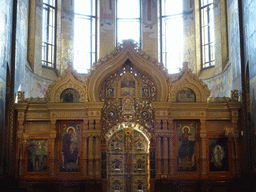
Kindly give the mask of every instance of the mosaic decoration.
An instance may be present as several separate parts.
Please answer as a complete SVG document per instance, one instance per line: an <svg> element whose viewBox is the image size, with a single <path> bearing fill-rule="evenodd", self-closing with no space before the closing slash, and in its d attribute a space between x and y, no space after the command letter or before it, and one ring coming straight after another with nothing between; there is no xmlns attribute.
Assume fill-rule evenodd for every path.
<svg viewBox="0 0 256 192"><path fill-rule="evenodd" d="M209 142L209 153L210 167L210 171L229 171L229 167L228 148L228 138L221 138L217 139L210 139Z"/></svg>
<svg viewBox="0 0 256 192"><path fill-rule="evenodd" d="M74 90L76 89L69 88L67 89L66 89L62 92L60 97L60 101L65 103L68 102L79 102L80 96L78 92L79 91Z"/></svg>
<svg viewBox="0 0 256 192"><path fill-rule="evenodd" d="M47 162L48 144L48 140L31 140L29 141L28 152L28 166L27 168L28 172L47 172Z"/></svg>
<svg viewBox="0 0 256 192"><path fill-rule="evenodd" d="M80 124L65 124L67 125L63 125L61 131L61 164L60 171L63 172L78 172L79 170L79 166L80 164L79 159L80 135Z"/></svg>
<svg viewBox="0 0 256 192"><path fill-rule="evenodd" d="M189 124L183 123L181 124L177 124L176 131L177 129L177 164L178 172L196 171L196 149L195 151L196 145L196 140L195 142L196 134L196 124Z"/></svg>

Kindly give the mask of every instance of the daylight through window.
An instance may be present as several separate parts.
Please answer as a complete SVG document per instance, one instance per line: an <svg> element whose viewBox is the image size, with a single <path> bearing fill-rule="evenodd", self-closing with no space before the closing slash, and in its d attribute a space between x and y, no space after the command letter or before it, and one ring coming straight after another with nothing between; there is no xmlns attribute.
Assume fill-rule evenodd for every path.
<svg viewBox="0 0 256 192"><path fill-rule="evenodd" d="M141 24L140 0L128 0L130 1L124 0L116 0L117 6L117 30L116 39L117 43L121 43L122 41L123 40L128 39L132 39L136 41L136 42L140 44L141 32L140 28Z"/></svg>
<svg viewBox="0 0 256 192"><path fill-rule="evenodd" d="M181 68L183 60L183 1L178 1L160 0L159 3L159 58L160 62L164 63L165 67L168 69L168 73L178 73Z"/></svg>
<svg viewBox="0 0 256 192"><path fill-rule="evenodd" d="M97 39L97 15L97 11L96 13L97 7L97 1L95 0L75 0L75 8L74 13L75 11L74 20L74 68L80 73L87 73L88 71L91 67L94 62L96 62L97 58L97 49L96 45Z"/></svg>

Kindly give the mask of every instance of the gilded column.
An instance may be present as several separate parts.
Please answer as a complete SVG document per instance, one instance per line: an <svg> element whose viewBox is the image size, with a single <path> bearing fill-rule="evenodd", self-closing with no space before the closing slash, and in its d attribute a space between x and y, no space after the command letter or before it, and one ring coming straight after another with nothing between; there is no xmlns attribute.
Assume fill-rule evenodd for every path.
<svg viewBox="0 0 256 192"><path fill-rule="evenodd" d="M161 137L158 135L156 139L157 141L157 143L156 150L157 148L156 153L156 173L157 179L160 179L161 177L162 168L161 163L161 158L162 160L161 155Z"/></svg>
<svg viewBox="0 0 256 192"><path fill-rule="evenodd" d="M233 134L234 140L234 150L235 156L234 154L235 161L234 166L235 164L235 172L234 172L237 176L239 173L239 164L240 166L239 159L239 153L238 151L237 140L239 136L239 131L237 126L237 122L239 117L238 115L238 111L232 111L232 125L234 129L234 136Z"/></svg>
<svg viewBox="0 0 256 192"><path fill-rule="evenodd" d="M101 139L100 135L97 135L96 138L96 152L95 156L96 166L96 178L99 179L100 179L100 174L101 168L100 164L101 160L100 162L101 158Z"/></svg>
<svg viewBox="0 0 256 192"><path fill-rule="evenodd" d="M163 174L166 175L168 174L168 140L167 133L163 139L163 143L164 147L163 153L164 167Z"/></svg>
<svg viewBox="0 0 256 192"><path fill-rule="evenodd" d="M88 162L87 164L88 158L88 151L87 153L88 149L87 147L88 145L86 132L84 130L84 141L83 145L84 143L83 150L83 155L82 159L83 165L82 164L83 170L83 174L85 177L88 173L88 169L87 171L88 167Z"/></svg>
<svg viewBox="0 0 256 192"><path fill-rule="evenodd" d="M88 172L89 176L92 176L93 174L93 134L90 134L89 138L89 142L88 155L89 159L88 157Z"/></svg>
<svg viewBox="0 0 256 192"><path fill-rule="evenodd" d="M169 134L169 161L170 165L169 163L170 174L172 175L174 174L175 166L176 168L175 153L175 137L174 132L173 119L169 119L169 131L170 129Z"/></svg>
<svg viewBox="0 0 256 192"><path fill-rule="evenodd" d="M17 133L18 143L17 147L19 154L17 157L19 175L23 175L24 159L24 147L23 143L24 121L25 114L23 110L22 112L18 112L18 128Z"/></svg>
<svg viewBox="0 0 256 192"><path fill-rule="evenodd" d="M55 159L56 161L55 152L55 147L56 131L56 120L51 120L50 136L49 145L50 167L50 175L53 176L55 175Z"/></svg>
<svg viewBox="0 0 256 192"><path fill-rule="evenodd" d="M202 172L202 177L206 176L206 150L207 152L206 141L205 143L207 133L206 130L206 121L204 120L200 120L201 124L200 136L201 140L201 147L202 145L201 150L202 150L201 153L201 161L202 169L201 172L202 170L201 174Z"/></svg>

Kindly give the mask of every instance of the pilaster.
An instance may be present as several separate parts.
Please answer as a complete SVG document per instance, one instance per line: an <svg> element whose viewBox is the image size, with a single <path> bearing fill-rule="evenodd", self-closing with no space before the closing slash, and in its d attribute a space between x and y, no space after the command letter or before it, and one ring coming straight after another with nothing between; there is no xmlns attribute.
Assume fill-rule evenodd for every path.
<svg viewBox="0 0 256 192"><path fill-rule="evenodd" d="M55 174L55 163L56 159L55 154L55 147L56 131L56 119L52 119L51 122L50 132L49 135L50 133L49 146L49 151L50 167L50 176L54 176Z"/></svg>
<svg viewBox="0 0 256 192"><path fill-rule="evenodd" d="M206 127L206 123L205 119L200 119L201 125L200 135L201 141L201 166L202 164L201 175L202 173L201 177L206 177L206 168L207 170L206 163L206 151L207 153L206 138L207 134Z"/></svg>

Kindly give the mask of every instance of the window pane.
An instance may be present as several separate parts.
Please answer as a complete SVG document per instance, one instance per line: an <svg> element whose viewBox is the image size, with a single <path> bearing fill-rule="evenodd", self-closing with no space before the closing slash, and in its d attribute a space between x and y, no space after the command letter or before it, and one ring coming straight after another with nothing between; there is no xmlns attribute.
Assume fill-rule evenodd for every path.
<svg viewBox="0 0 256 192"><path fill-rule="evenodd" d="M215 36L214 31L214 24L213 7L212 0L201 0L201 25L202 45L202 63L203 61L202 67L209 67L214 65L215 54L214 45L214 40Z"/></svg>
<svg viewBox="0 0 256 192"><path fill-rule="evenodd" d="M117 18L140 18L140 6L139 4L140 0L117 0Z"/></svg>
<svg viewBox="0 0 256 192"><path fill-rule="evenodd" d="M201 7L206 6L208 4L212 4L213 2L213 0L201 0Z"/></svg>
<svg viewBox="0 0 256 192"><path fill-rule="evenodd" d="M43 23L42 30L42 64L49 67L56 67L54 66L55 56L55 21L56 11L54 5L55 7L55 0L44 0L43 3L43 19L42 25Z"/></svg>
<svg viewBox="0 0 256 192"><path fill-rule="evenodd" d="M161 2L162 10L158 10L160 11L160 16L162 15L163 16L159 18L162 20L162 26L158 27L161 28L160 32L159 34L162 38L160 42L160 45L162 53L160 53L163 59L159 62L163 62L169 73L178 73L181 67L182 67L183 57L183 1L178 1L162 0Z"/></svg>
<svg viewBox="0 0 256 192"><path fill-rule="evenodd" d="M75 6L74 29L74 68L80 73L88 73L88 71L91 67L93 62L96 62L96 33L97 35L96 27L97 17L95 16L96 8L97 10L96 4L96 0L75 0Z"/></svg>
<svg viewBox="0 0 256 192"><path fill-rule="evenodd" d="M119 44L122 40L128 39L132 39L136 41L137 42L139 42L140 36L140 32L139 27L140 29L140 24L138 20L118 20L118 29L117 33L118 35L118 40Z"/></svg>

